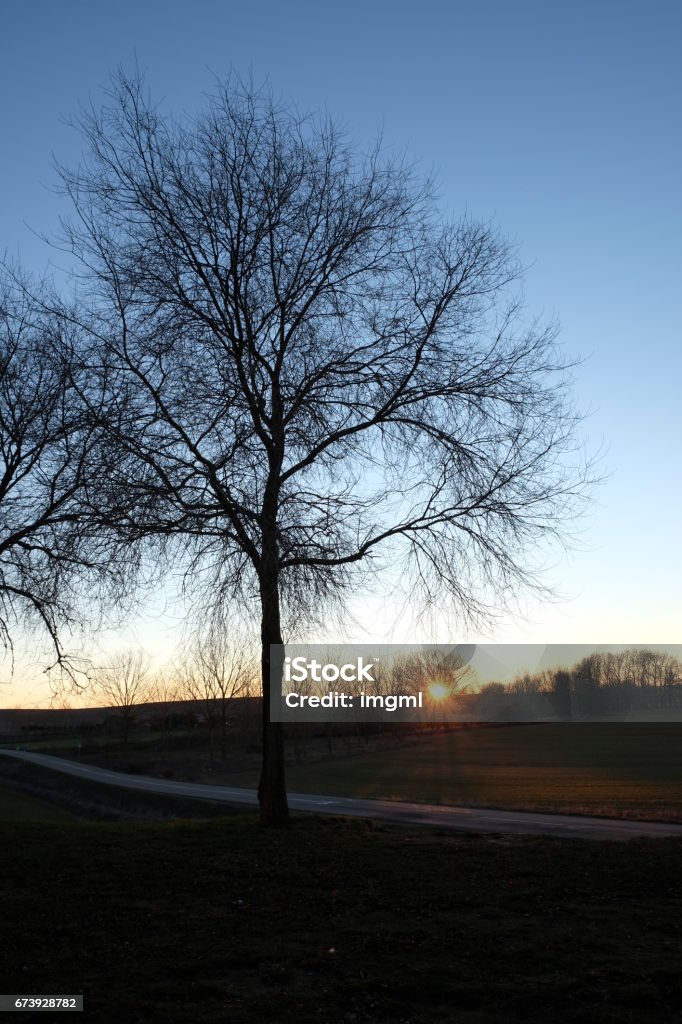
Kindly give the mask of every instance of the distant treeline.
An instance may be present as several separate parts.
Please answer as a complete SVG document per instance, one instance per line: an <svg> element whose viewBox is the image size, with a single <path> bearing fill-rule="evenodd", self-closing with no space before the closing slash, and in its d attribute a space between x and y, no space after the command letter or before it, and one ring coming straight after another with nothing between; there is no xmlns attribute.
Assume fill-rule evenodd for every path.
<svg viewBox="0 0 682 1024"><path fill-rule="evenodd" d="M530 719L551 717L566 720L577 718L613 716L621 717L630 712L682 708L682 661L667 652L642 648L616 652L594 653L584 657L571 668L559 667L518 675L510 684L490 683L466 698L468 712L490 720Z"/></svg>

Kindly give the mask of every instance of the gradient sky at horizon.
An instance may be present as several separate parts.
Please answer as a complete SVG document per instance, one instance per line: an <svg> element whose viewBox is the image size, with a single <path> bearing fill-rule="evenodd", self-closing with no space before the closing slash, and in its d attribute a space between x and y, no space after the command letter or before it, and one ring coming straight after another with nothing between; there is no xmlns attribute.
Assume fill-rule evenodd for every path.
<svg viewBox="0 0 682 1024"><path fill-rule="evenodd" d="M435 170L444 207L494 222L521 247L528 310L561 320L564 349L585 361L575 372L577 402L590 415L586 427L590 448L606 447L603 469L609 473L578 551L558 558L548 577L567 599L554 605L529 600L526 621L504 619L491 634L470 639L511 643L674 643L682 641L678 594L682 571L680 546L681 324L682 148L679 130L682 93L682 5L673 1L548 4L537 0L465 2L350 2L340 5L305 2L268 2L123 0L112 6L75 0L3 0L0 51L0 119L4 159L0 167L0 247L36 274L58 259L33 232L53 233L66 205L51 189L57 184L50 158L76 163L82 144L65 119L90 99L97 104L116 66L147 68L150 91L171 111L195 110L214 80L231 69L258 82L269 76L275 93L340 120L361 144L369 144L381 129L386 146L406 152L427 172ZM350 628L349 640L386 639L395 611L389 604L383 613L358 609L357 620L375 617L377 636ZM158 655L169 636L151 616L135 633ZM29 693L16 681L0 691L0 705L16 703Z"/></svg>

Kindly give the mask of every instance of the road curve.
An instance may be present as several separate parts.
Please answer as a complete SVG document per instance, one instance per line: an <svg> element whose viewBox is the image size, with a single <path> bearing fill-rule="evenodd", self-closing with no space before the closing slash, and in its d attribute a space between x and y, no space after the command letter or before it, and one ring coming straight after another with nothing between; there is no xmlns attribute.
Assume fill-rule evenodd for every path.
<svg viewBox="0 0 682 1024"><path fill-rule="evenodd" d="M640 837L655 838L673 836L682 837L682 825L665 823L467 807L461 807L290 793L288 797L290 809L299 811L376 819L407 825L419 825L434 828L496 833L557 836L567 838L582 838L624 840ZM0 748L0 754L98 783L172 796L208 800L234 805L257 806L256 790L176 781L117 772L52 756L15 749Z"/></svg>

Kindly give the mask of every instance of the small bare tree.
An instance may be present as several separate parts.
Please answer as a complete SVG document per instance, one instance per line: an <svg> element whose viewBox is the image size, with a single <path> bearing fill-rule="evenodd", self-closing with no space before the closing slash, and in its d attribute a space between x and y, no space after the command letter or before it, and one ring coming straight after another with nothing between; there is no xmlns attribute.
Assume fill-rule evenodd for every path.
<svg viewBox="0 0 682 1024"><path fill-rule="evenodd" d="M149 660L143 651L131 649L112 656L105 665L97 668L93 674L92 697L99 705L111 708L119 722L123 750L128 751L130 733L134 724L139 706L153 699L153 690Z"/></svg>
<svg viewBox="0 0 682 1024"><path fill-rule="evenodd" d="M150 691L149 700L161 706L156 713L157 721L161 728L164 745L168 743L173 718L174 704L182 698L177 678L167 669L163 669L154 674L150 681Z"/></svg>
<svg viewBox="0 0 682 1024"><path fill-rule="evenodd" d="M227 751L227 735L230 713L236 699L247 695L253 677L252 668L247 657L240 649L229 644L224 635L218 634L211 637L197 648L197 658L202 674L211 679L217 702L220 739L221 761L225 762Z"/></svg>
<svg viewBox="0 0 682 1024"><path fill-rule="evenodd" d="M211 630L196 643L190 655L182 664L179 671L179 681L180 691L186 699L197 701L201 704L208 731L209 741L209 760L212 765L214 758L214 734L217 725L219 732L221 762L225 762L227 751L227 735L231 708L237 698L250 695L253 678L253 667L247 655L237 646L231 644L224 633Z"/></svg>
<svg viewBox="0 0 682 1024"><path fill-rule="evenodd" d="M263 820L279 824L287 819L282 726L270 720L271 648L303 624L319 621L343 593L366 584L383 564L406 584L414 600L452 605L474 619L527 586L540 586L534 553L545 539L561 538L585 499L590 474L576 450L576 416L554 326L525 320L513 290L520 271L512 248L487 224L445 218L429 184L379 149L359 154L331 121L302 117L264 92L229 81L209 101L207 111L184 125L163 116L147 99L142 81L120 74L101 111L85 111L77 123L89 148L77 170L62 169L64 186L78 214L65 228L65 243L80 261L93 303L87 324L93 344L91 366L127 404L125 416L103 424L121 458L105 481L120 499L111 516L126 539L154 539L158 552L182 549L188 557L187 580L203 607L237 601L260 619L263 702L263 763L259 793Z"/></svg>

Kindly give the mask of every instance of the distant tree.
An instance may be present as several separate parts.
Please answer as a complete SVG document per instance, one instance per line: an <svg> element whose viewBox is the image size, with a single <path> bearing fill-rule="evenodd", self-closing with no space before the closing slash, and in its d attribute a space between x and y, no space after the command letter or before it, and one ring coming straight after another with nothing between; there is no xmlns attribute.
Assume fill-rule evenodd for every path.
<svg viewBox="0 0 682 1024"><path fill-rule="evenodd" d="M130 734L137 716L139 705L144 704L153 699L153 691L149 660L143 651L131 649L114 655L108 659L107 664L96 668L93 674L92 698L100 705L111 708L119 724L123 749L128 750Z"/></svg>
<svg viewBox="0 0 682 1024"><path fill-rule="evenodd" d="M486 721L495 721L505 717L507 708L511 705L508 688L503 684L493 681L482 685L473 703L473 708L476 719Z"/></svg>
<svg viewBox="0 0 682 1024"><path fill-rule="evenodd" d="M553 702L555 710L559 718L564 721L570 721L573 716L571 686L571 673L563 669L557 669L552 674L551 692L553 697Z"/></svg>
<svg viewBox="0 0 682 1024"><path fill-rule="evenodd" d="M538 673L522 672L524 673L517 673L509 685L509 692L518 695L536 695L544 691L545 686L545 682L542 676Z"/></svg>
<svg viewBox="0 0 682 1024"><path fill-rule="evenodd" d="M679 660L667 652L645 648L638 648L626 652L626 664L636 687L643 693L645 706L660 708L664 706L671 706L674 702L674 694L680 682L682 674L682 666Z"/></svg>
<svg viewBox="0 0 682 1024"><path fill-rule="evenodd" d="M391 666L391 670L385 681L386 691L397 694L413 694L421 691L429 695L437 694L437 700L445 700L453 696L463 694L475 685L476 675L468 662L468 657L459 652L457 648L451 650L426 646L423 651L399 655Z"/></svg>
<svg viewBox="0 0 682 1024"><path fill-rule="evenodd" d="M170 704L180 699L178 684L173 675L166 670L161 670L152 677L150 683L150 699L157 703Z"/></svg>
<svg viewBox="0 0 682 1024"><path fill-rule="evenodd" d="M220 735L221 762L225 762L227 751L227 734L230 714L236 699L250 695L253 689L254 667L246 653L239 647L231 643L225 632L212 630L195 648L195 667L203 682L202 689L206 692L211 693L215 702Z"/></svg>
<svg viewBox="0 0 682 1024"><path fill-rule="evenodd" d="M172 723L175 717L173 705L182 699L177 678L166 669L158 672L151 678L149 688L149 700L161 706L155 714L162 733L164 742L168 741Z"/></svg>
<svg viewBox="0 0 682 1024"><path fill-rule="evenodd" d="M91 364L128 404L126 415L109 427L111 443L122 453L118 467L101 480L122 537L155 540L158 552L183 549L189 558L187 579L199 603L237 603L260 619L264 757L258 797L264 822L283 823L287 816L282 725L270 720L271 646L315 620L382 565L390 567L416 600L453 606L471 619L486 615L492 603L513 599L520 586L541 586L531 553L547 538L561 538L583 504L590 475L576 452L576 415L554 325L525 320L512 288L520 273L514 250L487 224L445 218L430 185L377 148L360 154L329 119L304 118L264 92L232 82L218 87L205 112L182 124L165 117L147 99L142 81L120 74L101 111L85 111L77 122L89 149L76 170L62 169L63 184L77 212L65 229L66 244L81 262L92 309L87 325L94 343Z"/></svg>
<svg viewBox="0 0 682 1024"><path fill-rule="evenodd" d="M211 635L203 638L185 655L177 672L178 691L184 699L196 701L201 709L201 714L207 729L209 745L209 765L214 763L216 730L220 738L220 759L224 762L227 751L227 729L232 701L241 696L246 696L251 690L252 672L245 656L235 647L231 647L223 636Z"/></svg>

